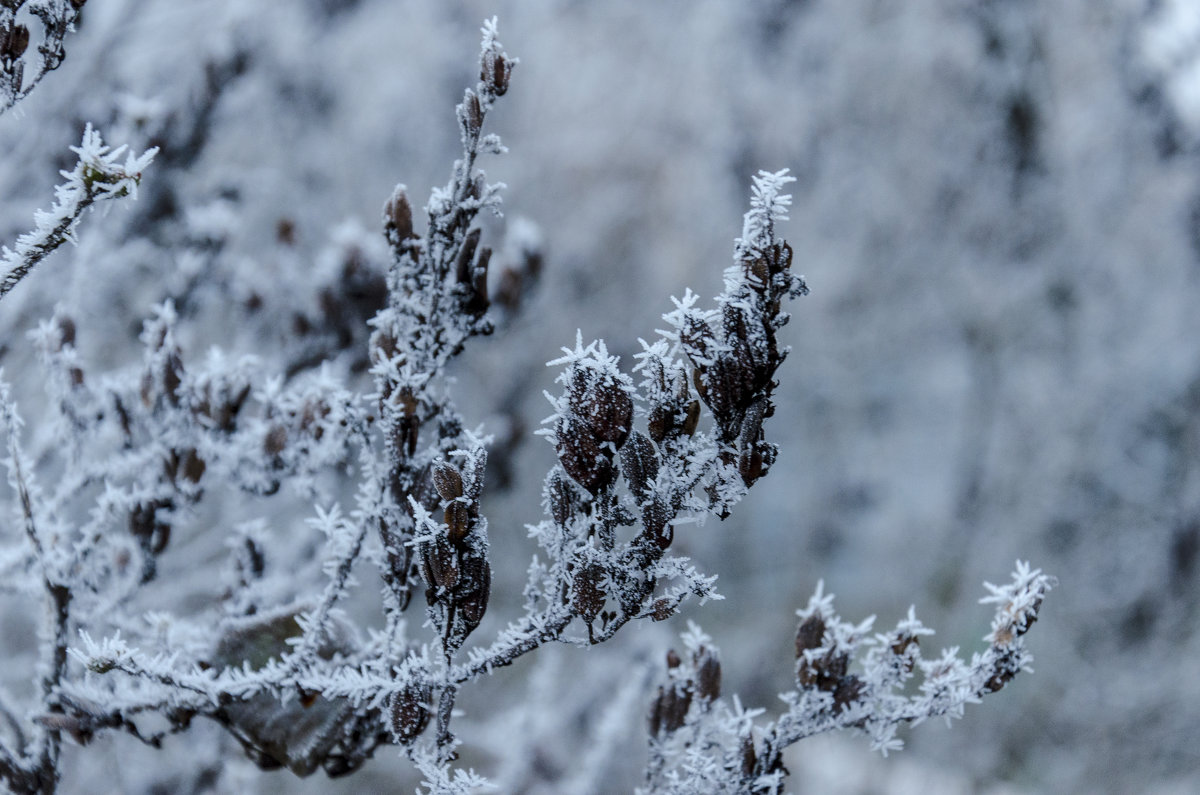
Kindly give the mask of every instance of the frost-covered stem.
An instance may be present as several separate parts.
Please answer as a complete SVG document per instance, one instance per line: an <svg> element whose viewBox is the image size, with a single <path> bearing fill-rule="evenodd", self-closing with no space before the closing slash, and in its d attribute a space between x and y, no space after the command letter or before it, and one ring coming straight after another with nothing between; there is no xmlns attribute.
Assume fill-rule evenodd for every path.
<svg viewBox="0 0 1200 795"><path fill-rule="evenodd" d="M495 38L495 20L484 25L480 57L480 80L474 89L468 89L456 110L464 153L455 163L450 183L434 191L426 207L429 221L425 240L413 228L412 207L401 184L385 206L385 234L394 254L388 277L388 306L372 321L376 329L371 340L371 358L380 400L381 426L388 465L378 529L389 563L384 579L402 610L409 602L414 565L411 541L414 503L427 511L435 508L433 497L420 489L434 462L461 446L462 423L450 398L440 388L446 363L461 351L468 337L492 332L488 318L487 271L491 250L479 245L480 230L467 231L481 208L498 211L500 185L489 185L473 167L480 152L503 152L497 136L482 136L482 125L495 99L506 91L514 60L506 57ZM438 443L420 447L425 427L437 420Z"/></svg>
<svg viewBox="0 0 1200 795"><path fill-rule="evenodd" d="M17 490L25 533L40 568L48 614L48 629L42 637L42 675L40 690L42 707L49 713L62 712L55 693L66 669L71 596L70 588L59 581L58 573L42 542L35 519L31 491L22 467L22 454L19 441L20 420L5 383L0 385L0 401L3 405L11 481ZM39 782L39 792L51 793L56 788L58 772L57 764L60 747L60 736L58 730L38 727L30 751L34 767L32 773Z"/></svg>
<svg viewBox="0 0 1200 795"><path fill-rule="evenodd" d="M444 764L452 760L455 739L450 729L450 723L458 687L451 685L445 685L441 691L438 702L436 728L436 742L439 753L439 761Z"/></svg>
<svg viewBox="0 0 1200 795"><path fill-rule="evenodd" d="M24 56L30 39L30 31L26 26L16 23L16 16L27 0L4 0L0 5L0 115L29 94L49 72L57 68L65 58L64 37L71 31L85 0L35 0L29 11L43 23L43 40L38 47L41 60L35 74L26 81Z"/></svg>
<svg viewBox="0 0 1200 795"><path fill-rule="evenodd" d="M123 146L114 151L104 145L99 134L88 124L80 146L70 148L80 156L74 170L62 173L67 181L56 187L56 201L49 212L39 211L35 216L37 227L34 231L20 236L12 249L5 247L0 255L0 300L6 295L41 261L65 242L73 241L75 229L84 211L96 202L135 194L142 171L152 160L158 149L152 149L135 158L131 153L120 166L116 159L126 150Z"/></svg>
<svg viewBox="0 0 1200 795"><path fill-rule="evenodd" d="M366 536L367 524L358 521L352 543L344 554L339 558L333 575L328 582L320 603L310 617L310 629L305 635L303 642L292 656L292 666L295 671L314 654L320 646L327 639L330 614L337 601L346 593L352 569L360 554Z"/></svg>
<svg viewBox="0 0 1200 795"><path fill-rule="evenodd" d="M471 655L472 659L469 663L452 668L449 678L454 684L463 684L487 674L494 669L510 665L523 655L532 651L545 644L558 640L575 616L568 606L559 606L541 614L536 618L527 617L517 627L506 630L503 637L487 648Z"/></svg>

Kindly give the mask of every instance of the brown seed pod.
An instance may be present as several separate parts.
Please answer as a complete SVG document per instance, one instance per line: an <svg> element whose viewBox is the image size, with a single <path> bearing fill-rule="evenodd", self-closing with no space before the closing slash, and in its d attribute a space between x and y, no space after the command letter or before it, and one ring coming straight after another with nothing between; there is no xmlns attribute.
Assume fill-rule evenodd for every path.
<svg viewBox="0 0 1200 795"><path fill-rule="evenodd" d="M399 692L392 695L389 705L392 731L395 738L400 744L410 743L426 728L430 719L430 712L428 708L431 698L431 690L429 684L411 683Z"/></svg>
<svg viewBox="0 0 1200 795"><path fill-rule="evenodd" d="M483 557L472 555L463 560L463 581L464 591L457 599L458 613L464 625L464 637L477 627L485 613L489 599L491 579L490 565Z"/></svg>
<svg viewBox="0 0 1200 795"><path fill-rule="evenodd" d="M570 518L578 512L581 506L576 492L568 479L563 477L559 469L554 469L547 480L545 495L546 502L552 518L559 527L565 527Z"/></svg>
<svg viewBox="0 0 1200 795"><path fill-rule="evenodd" d="M386 203L384 208L385 224L385 231L390 236L394 235L397 241L401 242L418 237L414 232L412 208L402 185L397 187L392 196Z"/></svg>
<svg viewBox="0 0 1200 795"><path fill-rule="evenodd" d="M712 701L720 696L720 687L721 671L719 659L712 650L702 647L699 652L696 663L697 675L697 695L703 700Z"/></svg>
<svg viewBox="0 0 1200 795"><path fill-rule="evenodd" d="M448 501L453 500L463 495L463 483L461 475L454 466L446 462L438 462L433 466L432 477L435 488L442 500Z"/></svg>
<svg viewBox="0 0 1200 795"><path fill-rule="evenodd" d="M455 500L446 504L444 511L444 519L449 540L456 544L461 543L467 536L471 530L470 510L468 505L460 501Z"/></svg>
<svg viewBox="0 0 1200 795"><path fill-rule="evenodd" d="M573 584L572 606L579 615L589 624L598 616L604 604L606 595L601 586L606 574L604 567L596 563L589 563L576 573Z"/></svg>
<svg viewBox="0 0 1200 795"><path fill-rule="evenodd" d="M657 599L653 605L652 618L656 622L666 620L673 616L675 612L674 607L668 599L664 598Z"/></svg>
<svg viewBox="0 0 1200 795"><path fill-rule="evenodd" d="M5 38L0 49L0 56L11 61L18 59L23 55L27 48L30 40L30 31L25 25L17 24L12 27Z"/></svg>
<svg viewBox="0 0 1200 795"><path fill-rule="evenodd" d="M804 656L805 651L820 648L824 642L825 624L822 618L814 613L798 626L795 642L796 655L798 659Z"/></svg>
<svg viewBox="0 0 1200 795"><path fill-rule="evenodd" d="M424 559L427 569L431 587L449 589L458 584L460 576L458 554L447 538L439 536L433 543L425 545L424 552Z"/></svg>
<svg viewBox="0 0 1200 795"><path fill-rule="evenodd" d="M563 469L578 483L594 496L613 483L616 475L616 469L613 464L611 451L603 447L591 432L588 425L574 417L564 416L559 419L556 430L558 456Z"/></svg>
<svg viewBox="0 0 1200 795"><path fill-rule="evenodd" d="M658 474L659 463L654 444L647 436L637 431L633 431L628 441L621 449L621 467L627 483L634 494L643 501L649 496L650 488Z"/></svg>
<svg viewBox="0 0 1200 795"><path fill-rule="evenodd" d="M286 427L280 424L272 424L264 438L263 447L264 451L269 455L275 456L282 452L287 444L288 434Z"/></svg>

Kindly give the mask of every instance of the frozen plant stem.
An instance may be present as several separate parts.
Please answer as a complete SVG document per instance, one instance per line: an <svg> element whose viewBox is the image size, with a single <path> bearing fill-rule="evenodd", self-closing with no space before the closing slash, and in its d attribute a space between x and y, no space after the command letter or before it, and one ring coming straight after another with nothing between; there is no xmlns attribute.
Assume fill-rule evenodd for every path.
<svg viewBox="0 0 1200 795"><path fill-rule="evenodd" d="M157 152L157 148L149 150L137 158L130 152L122 165L117 162L127 147L112 150L103 144L101 136L88 124L80 146L70 148L79 157L75 167L71 172L61 172L67 180L55 188L55 202L49 211L38 211L35 216L36 229L19 237L13 248L4 247L0 254L0 299L7 295L35 266L65 242L74 240L74 233L83 212L97 202L128 196L134 197L144 169L150 164Z"/></svg>

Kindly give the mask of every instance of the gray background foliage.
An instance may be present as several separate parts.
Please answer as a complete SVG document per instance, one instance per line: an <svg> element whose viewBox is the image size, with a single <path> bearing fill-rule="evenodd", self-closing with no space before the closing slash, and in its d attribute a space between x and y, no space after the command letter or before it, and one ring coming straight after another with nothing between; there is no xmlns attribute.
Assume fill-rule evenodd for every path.
<svg viewBox="0 0 1200 795"><path fill-rule="evenodd" d="M461 402L473 421L536 428L554 374L541 365L575 337L603 337L626 364L686 285L706 296L718 291L755 169L793 169L793 219L783 227L813 292L794 306L776 414L767 432L782 448L778 464L729 521L686 529L678 543L719 580L727 601L688 609L723 648L726 690L768 709L790 678L793 614L823 577L844 615L895 622L912 602L942 644L976 648L987 629L979 582L1003 580L1018 556L1060 577L1031 640L1038 670L972 710L951 732L935 724L906 733L908 750L882 761L857 738L818 738L795 749L794 791L1194 791L1200 704L1196 603L1200 558L1200 350L1200 186L1199 181L1200 7L1190 0L763 0L756 2L419 2L335 0L277 3L113 1L90 3L63 67L0 125L0 229L10 241L47 197L82 121L96 121L110 140L142 146L152 121L205 108L205 69L245 61L219 78L192 158L147 174L144 193L166 180L180 211L162 222L85 219L79 247L49 260L4 304L5 366L27 406L39 392L21 334L58 301L78 315L83 356L106 364L137 361L136 330L151 306L200 271L167 242L215 226L227 239L211 272L253 283L306 279L324 260L284 252L273 239L279 218L293 219L302 250L320 251L344 218L373 229L395 181L419 198L444 179L457 147L452 107L471 78L480 20L497 13L506 50L522 59L512 89L489 121L512 151L481 165L508 185L506 213L535 219L546 245L546 274L527 306L502 334L473 346L457 367ZM595 706L627 669L618 657L562 649L504 675L463 707L477 724L475 765L494 771L506 742L535 744L539 724L562 745L538 748L551 772L578 755L566 705L561 716L524 715L523 733L488 725L489 716L524 701ZM490 497L497 594L493 612L515 603L530 549L520 525L537 519L541 477L554 458L549 445L531 438L514 457L511 488ZM186 343L197 355L212 344L269 352L271 333L240 334L234 304L216 298L196 310ZM130 777L114 760L135 757L168 770L187 748L146 755L122 740L70 756L67 783L85 791L89 769ZM634 635L625 648L659 661L670 636L661 627ZM357 781L381 783L403 767L385 753ZM611 761L612 781L634 781L636 755ZM635 701L623 728L638 745L642 710ZM19 614L3 623L10 640L30 626ZM296 783L277 775L250 781L287 790Z"/></svg>

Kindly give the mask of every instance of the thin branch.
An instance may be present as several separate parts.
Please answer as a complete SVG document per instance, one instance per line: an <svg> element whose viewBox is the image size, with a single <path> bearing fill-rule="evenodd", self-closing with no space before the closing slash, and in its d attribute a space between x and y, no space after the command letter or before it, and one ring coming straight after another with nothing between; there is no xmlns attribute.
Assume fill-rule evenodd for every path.
<svg viewBox="0 0 1200 795"><path fill-rule="evenodd" d="M124 145L113 151L102 143L101 136L88 124L80 146L71 148L79 157L73 172L61 172L67 180L55 188L55 203L48 212L38 211L35 215L36 229L19 237L13 249L4 247L0 255L0 299L7 295L37 264L68 240L74 242L75 230L84 211L97 202L128 196L135 196L144 169L150 164L158 150L154 148L135 158L131 152L120 166L116 160L125 150Z"/></svg>

